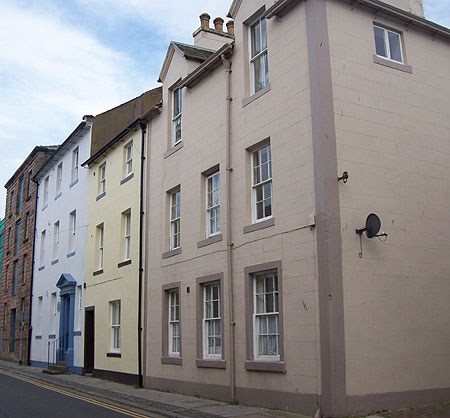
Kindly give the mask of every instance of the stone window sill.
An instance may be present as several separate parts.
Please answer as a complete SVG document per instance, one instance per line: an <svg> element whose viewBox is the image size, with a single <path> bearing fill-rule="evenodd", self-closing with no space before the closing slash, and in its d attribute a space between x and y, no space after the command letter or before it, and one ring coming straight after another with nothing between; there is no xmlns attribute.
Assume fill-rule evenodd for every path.
<svg viewBox="0 0 450 418"><path fill-rule="evenodd" d="M271 85L269 82L264 88L255 93L248 97L243 99L242 102L242 107L244 107L265 94L271 90Z"/></svg>
<svg viewBox="0 0 450 418"><path fill-rule="evenodd" d="M198 241L197 244L197 248L201 248L217 242L219 242L223 240L223 234L219 234L210 237L204 240Z"/></svg>
<svg viewBox="0 0 450 418"><path fill-rule="evenodd" d="M373 62L390 68L405 72L411 74L412 74L412 67L409 65L385 59L376 55L373 55Z"/></svg>
<svg viewBox="0 0 450 418"><path fill-rule="evenodd" d="M256 371L271 372L286 373L286 366L285 362L253 361L245 361L245 369L248 371Z"/></svg>
<svg viewBox="0 0 450 418"><path fill-rule="evenodd" d="M183 148L184 144L183 141L180 141L180 142L170 149L163 154L163 157L164 159L168 157L176 152L182 148Z"/></svg>
<svg viewBox="0 0 450 418"><path fill-rule="evenodd" d="M78 183L79 179L78 181L78 178L76 179L70 183L69 188L73 187L74 185Z"/></svg>
<svg viewBox="0 0 450 418"><path fill-rule="evenodd" d="M180 247L173 250L171 250L162 254L162 258L164 259L169 258L182 253L182 247Z"/></svg>
<svg viewBox="0 0 450 418"><path fill-rule="evenodd" d="M130 258L129 260L128 260L118 263L118 268L120 268L127 265L130 265L132 261Z"/></svg>
<svg viewBox="0 0 450 418"><path fill-rule="evenodd" d="M259 230L269 227L274 226L275 224L275 218L271 218L266 220L258 222L255 223L250 225L244 226L243 231L244 234L250 233Z"/></svg>
<svg viewBox="0 0 450 418"><path fill-rule="evenodd" d="M209 368L222 369L226 369L226 361L224 360L204 359L197 359L196 362L196 366L199 368Z"/></svg>
<svg viewBox="0 0 450 418"><path fill-rule="evenodd" d="M121 185L127 182L134 177L134 173L130 173L129 175L120 181L120 185Z"/></svg>
<svg viewBox="0 0 450 418"><path fill-rule="evenodd" d="M99 275L103 273L103 269L99 269L101 270L98 270L94 272L93 271L93 276L95 276Z"/></svg>
<svg viewBox="0 0 450 418"><path fill-rule="evenodd" d="M121 358L121 353L111 352L106 353L106 356L109 357L117 358Z"/></svg>
<svg viewBox="0 0 450 418"><path fill-rule="evenodd" d="M161 364L165 364L178 365L182 366L182 357L176 357L165 356L161 357Z"/></svg>
<svg viewBox="0 0 450 418"><path fill-rule="evenodd" d="M104 192L100 194L96 197L96 201L100 200L102 198L106 195L106 192Z"/></svg>

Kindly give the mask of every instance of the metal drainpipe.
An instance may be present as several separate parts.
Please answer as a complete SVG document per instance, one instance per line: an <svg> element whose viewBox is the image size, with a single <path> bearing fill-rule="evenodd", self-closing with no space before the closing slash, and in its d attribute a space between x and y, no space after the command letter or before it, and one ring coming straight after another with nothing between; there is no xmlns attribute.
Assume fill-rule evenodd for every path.
<svg viewBox="0 0 450 418"><path fill-rule="evenodd" d="M144 212L143 208L144 200L144 182L145 144L146 124L144 121L140 121L141 135L141 156L140 179L140 197L139 220L139 273L138 296L138 379L138 383L141 388L143 386L142 363L142 295L143 255L143 224Z"/></svg>
<svg viewBox="0 0 450 418"><path fill-rule="evenodd" d="M36 187L35 209L34 214L34 221L33 236L31 268L30 289L30 303L28 325L29 330L28 331L28 346L27 361L27 365L31 365L31 350L32 328L31 324L32 316L32 306L33 284L34 274L35 254L34 254L36 234L36 221L37 209L38 189L39 183L30 177L29 181L33 181L35 183Z"/></svg>
<svg viewBox="0 0 450 418"><path fill-rule="evenodd" d="M228 287L229 309L229 335L230 361L230 391L231 401L235 400L235 337L234 332L235 328L234 313L233 283L232 276L232 248L233 244L232 239L231 216L231 173L232 169L231 164L231 103L232 99L231 94L231 61L222 54L221 56L222 62L226 69L227 74L226 81L227 85L226 98L227 103L226 124L226 141L227 145L226 152L226 197L227 219L227 279Z"/></svg>

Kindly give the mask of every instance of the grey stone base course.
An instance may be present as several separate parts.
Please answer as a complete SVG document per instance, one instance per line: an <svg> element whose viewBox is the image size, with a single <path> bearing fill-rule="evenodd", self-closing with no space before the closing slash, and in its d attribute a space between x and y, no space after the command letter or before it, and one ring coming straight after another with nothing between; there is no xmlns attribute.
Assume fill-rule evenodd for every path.
<svg viewBox="0 0 450 418"><path fill-rule="evenodd" d="M440 389L432 389L397 392L347 396L347 408L349 414L374 413L381 410L407 408L432 403L450 401L450 388L442 388Z"/></svg>
<svg viewBox="0 0 450 418"><path fill-rule="evenodd" d="M313 394L290 393L260 389L256 389L236 387L235 393L236 399L240 404L258 407L277 409L289 412L294 412L312 416L314 415L319 407L319 395ZM153 377L144 377L144 386L151 389L155 389L180 393L187 395L218 400L225 402L230 402L230 388L229 386L180 381Z"/></svg>

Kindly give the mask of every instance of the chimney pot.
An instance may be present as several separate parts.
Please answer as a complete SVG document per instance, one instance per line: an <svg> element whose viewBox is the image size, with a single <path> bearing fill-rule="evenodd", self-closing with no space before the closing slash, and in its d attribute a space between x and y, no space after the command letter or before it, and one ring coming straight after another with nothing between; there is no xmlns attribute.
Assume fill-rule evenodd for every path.
<svg viewBox="0 0 450 418"><path fill-rule="evenodd" d="M234 35L234 22L233 20L229 20L226 24L228 34L232 35L233 37Z"/></svg>
<svg viewBox="0 0 450 418"><path fill-rule="evenodd" d="M220 17L216 17L213 22L215 27L215 30L218 31L223 32L223 26L224 20Z"/></svg>
<svg viewBox="0 0 450 418"><path fill-rule="evenodd" d="M200 16L200 18L201 28L209 28L210 15L207 13L202 13Z"/></svg>

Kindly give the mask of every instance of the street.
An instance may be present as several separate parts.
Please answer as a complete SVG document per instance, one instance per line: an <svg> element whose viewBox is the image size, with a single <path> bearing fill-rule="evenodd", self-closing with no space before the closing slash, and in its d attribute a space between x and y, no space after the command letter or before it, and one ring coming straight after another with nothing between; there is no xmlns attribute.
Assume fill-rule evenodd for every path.
<svg viewBox="0 0 450 418"><path fill-rule="evenodd" d="M143 415L139 413L79 394L27 377L19 376L7 371L0 370L0 418L23 418L28 417L41 418L79 417L116 418L127 416L138 418L147 418L151 416Z"/></svg>

